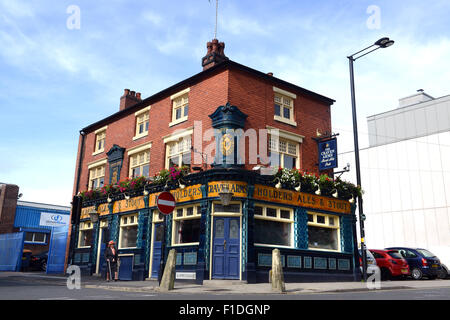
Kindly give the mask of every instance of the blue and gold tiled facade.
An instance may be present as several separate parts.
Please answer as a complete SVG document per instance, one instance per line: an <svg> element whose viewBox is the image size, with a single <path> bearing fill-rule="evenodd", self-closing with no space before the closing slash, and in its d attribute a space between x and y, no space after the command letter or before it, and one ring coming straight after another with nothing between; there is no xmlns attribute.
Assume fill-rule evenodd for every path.
<svg viewBox="0 0 450 320"><path fill-rule="evenodd" d="M273 177L238 168L218 168L185 176L188 185L183 189L168 185L177 200L177 207L164 221L155 204L155 197L164 190L164 186L153 186L147 189L149 193L144 196L143 190L137 190L128 201L121 194L108 203L104 199L83 203L79 210L80 218L78 223L73 226L72 235L73 249L70 254L70 263L79 265L85 273L105 275L106 265L102 255L105 242L112 240L116 242L123 261L119 269L119 278L126 280L143 280L156 277L161 256L167 257L170 248L176 249L176 269L177 279L190 279L200 283L209 279L237 279L249 282L267 282L272 263L272 250L277 247L281 252L285 281L347 281L358 280L359 272L355 242L356 220L353 207L348 201L302 193L291 190L274 188ZM80 247L80 238L88 234L79 228L82 223L91 221L89 214L96 206L100 221L93 223L88 238L91 244ZM229 206L222 206L219 195L225 184L234 194Z"/></svg>

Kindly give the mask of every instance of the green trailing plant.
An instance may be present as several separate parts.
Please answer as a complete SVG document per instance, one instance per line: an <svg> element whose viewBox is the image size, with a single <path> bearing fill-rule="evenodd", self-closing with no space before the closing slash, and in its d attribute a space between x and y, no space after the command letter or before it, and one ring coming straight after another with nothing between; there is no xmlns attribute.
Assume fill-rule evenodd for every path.
<svg viewBox="0 0 450 320"><path fill-rule="evenodd" d="M326 174L321 174L323 175L320 175L317 181L319 187L321 191L321 195L327 196L331 196L334 191L336 188L336 186L335 181Z"/></svg>
<svg viewBox="0 0 450 320"><path fill-rule="evenodd" d="M168 170L164 169L162 170L152 178L148 178L144 176L129 178L128 177L113 184L109 184L97 189L83 191L79 193L83 201L99 199L103 197L113 196L113 195L127 192L131 192L139 190L147 186L165 184L168 182L175 182L177 181L189 173L189 167L185 166L180 167L173 167Z"/></svg>
<svg viewBox="0 0 450 320"><path fill-rule="evenodd" d="M279 182L288 187L294 188L298 187L300 182L301 187L300 191L307 193L315 193L320 188L321 195L328 196L332 196L335 191L337 191L337 197L341 199L348 200L352 198L356 198L361 195L362 196L363 192L359 186L357 186L350 182L341 180L340 177L334 180L326 174L323 174L319 176L315 173L293 169L279 168L274 177L274 182L279 178Z"/></svg>

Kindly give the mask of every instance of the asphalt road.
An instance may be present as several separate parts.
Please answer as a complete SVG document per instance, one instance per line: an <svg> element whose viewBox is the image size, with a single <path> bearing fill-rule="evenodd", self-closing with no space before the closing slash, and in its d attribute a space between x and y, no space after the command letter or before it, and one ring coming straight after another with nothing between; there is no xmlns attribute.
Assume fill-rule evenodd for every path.
<svg viewBox="0 0 450 320"><path fill-rule="evenodd" d="M450 300L450 288L416 289L377 290L361 292L312 293L282 294L232 294L222 293L219 291L206 294L196 294L169 292L171 293L149 292L128 292L96 288L85 288L69 290L64 279L59 282L30 279L8 277L10 278L0 279L0 300L194 300L198 301L213 300L231 300L235 301L252 300L364 300Z"/></svg>

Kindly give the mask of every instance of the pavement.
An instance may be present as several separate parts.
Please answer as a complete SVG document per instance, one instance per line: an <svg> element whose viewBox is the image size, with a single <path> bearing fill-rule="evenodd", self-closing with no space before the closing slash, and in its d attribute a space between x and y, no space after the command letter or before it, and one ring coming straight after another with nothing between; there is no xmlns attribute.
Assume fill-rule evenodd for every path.
<svg viewBox="0 0 450 320"><path fill-rule="evenodd" d="M339 292L354 292L380 290L417 289L450 288L450 280L437 279L433 280L424 279L420 280L401 280L383 281L379 283L377 288L375 283L351 282L325 282L303 283L285 283L286 294L324 293ZM176 280L174 289L168 292L176 294L180 293L193 294L273 294L270 283L249 284L243 281L225 280L205 280L203 286L190 282ZM81 279L81 287L88 288L95 288L109 290L129 292L155 292L160 291L157 280L107 282L103 279L97 276L83 276ZM53 283L56 285L66 285L68 276L60 275L50 275L40 272L0 272L0 279L20 280L47 283Z"/></svg>

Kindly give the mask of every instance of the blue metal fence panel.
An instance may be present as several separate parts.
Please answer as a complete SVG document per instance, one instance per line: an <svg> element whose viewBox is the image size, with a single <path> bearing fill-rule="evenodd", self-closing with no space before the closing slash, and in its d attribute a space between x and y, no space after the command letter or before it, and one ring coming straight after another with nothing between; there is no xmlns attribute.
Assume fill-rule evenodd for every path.
<svg viewBox="0 0 450 320"><path fill-rule="evenodd" d="M24 238L24 232L17 232L19 233L0 234L0 271L20 271L21 265L23 248Z"/></svg>
<svg viewBox="0 0 450 320"><path fill-rule="evenodd" d="M63 227L55 227L52 231L50 240L48 258L47 263L47 267L46 274L52 273L63 274L64 270L65 258L67 241L68 231L68 225Z"/></svg>

